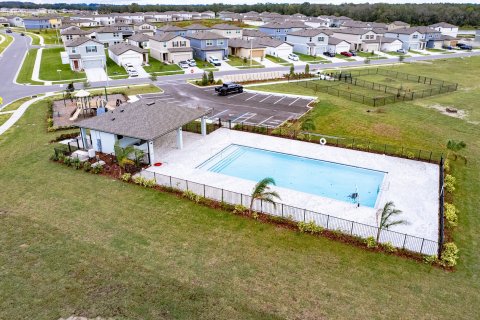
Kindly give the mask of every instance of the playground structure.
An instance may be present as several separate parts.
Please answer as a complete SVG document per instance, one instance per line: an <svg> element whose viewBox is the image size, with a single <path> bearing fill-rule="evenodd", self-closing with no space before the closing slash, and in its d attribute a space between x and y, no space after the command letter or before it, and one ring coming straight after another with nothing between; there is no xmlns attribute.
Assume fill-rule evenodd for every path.
<svg viewBox="0 0 480 320"><path fill-rule="evenodd" d="M111 104L112 103L108 101L102 96L91 96L90 92L82 89L74 95L76 107L76 109L69 119L71 121L76 121L81 114L84 118L88 116L92 116L102 114L107 110L111 111L115 109ZM121 100L117 99L116 106L122 103Z"/></svg>

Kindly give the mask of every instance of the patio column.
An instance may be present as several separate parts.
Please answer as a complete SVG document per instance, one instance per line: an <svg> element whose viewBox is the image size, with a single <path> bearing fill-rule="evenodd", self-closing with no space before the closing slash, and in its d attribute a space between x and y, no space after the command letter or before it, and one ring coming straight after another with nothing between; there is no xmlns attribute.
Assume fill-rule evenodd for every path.
<svg viewBox="0 0 480 320"><path fill-rule="evenodd" d="M154 150L154 146L153 141L148 141L148 149L149 155L150 165L153 165L155 163Z"/></svg>
<svg viewBox="0 0 480 320"><path fill-rule="evenodd" d="M207 135L206 118L204 115L201 119L201 132L202 136L206 136Z"/></svg>
<svg viewBox="0 0 480 320"><path fill-rule="evenodd" d="M177 129L177 148L179 149L183 149L183 139L182 128L180 127L178 128Z"/></svg>

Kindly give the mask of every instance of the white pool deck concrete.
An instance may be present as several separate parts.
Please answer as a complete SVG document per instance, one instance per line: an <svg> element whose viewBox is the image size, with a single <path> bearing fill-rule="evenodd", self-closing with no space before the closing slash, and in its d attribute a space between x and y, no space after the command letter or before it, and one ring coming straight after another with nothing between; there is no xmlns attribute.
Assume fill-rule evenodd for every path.
<svg viewBox="0 0 480 320"><path fill-rule="evenodd" d="M404 211L399 217L408 221L408 225L396 225L391 230L438 242L438 217L439 203L438 199L439 165L411 160L364 152L269 136L226 129L221 128L204 137L198 134L184 132L184 149L155 150L155 162L163 162L161 167L152 166L145 170L249 195L256 182L195 168L231 144L236 144L307 157L387 172L375 208L358 207L354 204L279 187L273 187L281 197L281 203L373 226L378 226L376 215L378 208L382 208L387 201L393 201L397 209Z"/></svg>

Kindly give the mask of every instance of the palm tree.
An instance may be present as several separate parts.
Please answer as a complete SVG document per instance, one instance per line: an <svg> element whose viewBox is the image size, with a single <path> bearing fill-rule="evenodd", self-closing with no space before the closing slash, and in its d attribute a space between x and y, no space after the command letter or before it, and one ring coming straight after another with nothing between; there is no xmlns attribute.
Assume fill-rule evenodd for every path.
<svg viewBox="0 0 480 320"><path fill-rule="evenodd" d="M122 169L125 170L125 166L128 164L135 164L132 160L128 158L129 155L135 152L135 148L132 146L128 146L124 148L120 147L119 143L117 141L114 146L115 155L118 163L121 168ZM120 174L122 174L122 170L121 170Z"/></svg>
<svg viewBox="0 0 480 320"><path fill-rule="evenodd" d="M450 152L454 155L456 161L458 157L460 157L464 159L465 163L467 163L467 158L464 156L459 154L458 152L466 147L466 143L463 141L448 140L446 147L449 150L446 157L448 159Z"/></svg>
<svg viewBox="0 0 480 320"><path fill-rule="evenodd" d="M258 182L255 186L252 192L251 196L251 200L249 212L252 214L254 201L257 199L270 203L276 206L276 204L273 199L274 198L281 199L277 192L271 190L269 185L276 185L274 179L270 177L266 177Z"/></svg>
<svg viewBox="0 0 480 320"><path fill-rule="evenodd" d="M395 216L400 214L403 212L400 210L395 208L394 202L390 201L384 205L383 209L379 209L377 212L377 220L380 220L379 223L376 240L378 242L380 237L381 231L395 225L408 224L407 220L392 220Z"/></svg>

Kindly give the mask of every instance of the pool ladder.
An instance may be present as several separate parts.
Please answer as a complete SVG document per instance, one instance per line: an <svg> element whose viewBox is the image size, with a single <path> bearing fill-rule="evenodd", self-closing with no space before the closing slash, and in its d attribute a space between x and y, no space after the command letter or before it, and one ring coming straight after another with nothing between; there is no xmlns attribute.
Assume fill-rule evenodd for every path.
<svg viewBox="0 0 480 320"><path fill-rule="evenodd" d="M242 155L247 151L241 148L237 148L234 152L230 153L227 157L223 159L209 169L209 171L215 172L219 172L229 165L231 163Z"/></svg>

